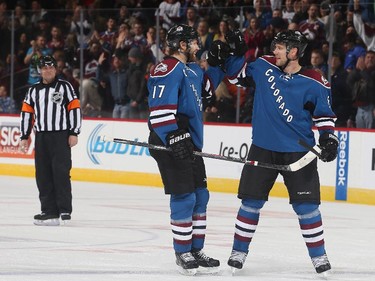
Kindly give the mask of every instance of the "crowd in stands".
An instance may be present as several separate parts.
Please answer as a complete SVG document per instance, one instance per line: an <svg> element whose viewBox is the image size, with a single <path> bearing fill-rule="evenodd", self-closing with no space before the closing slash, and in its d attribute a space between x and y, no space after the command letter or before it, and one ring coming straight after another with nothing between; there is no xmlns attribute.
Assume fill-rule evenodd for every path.
<svg viewBox="0 0 375 281"><path fill-rule="evenodd" d="M106 0L30 1L24 0L12 1L0 0L0 113L18 113L28 85L38 81L39 75L35 63L40 55L53 55L57 61L58 75L71 83L79 95L84 116L144 119L148 117L147 98L147 81L149 70L167 54L166 35L169 28L177 23L184 23L197 28L202 49L196 54L202 68L208 67L204 57L214 40L225 40L225 33L230 29L242 29L248 48L246 59L250 62L263 55L271 54L270 43L277 32L287 29L300 30L310 42L302 60L302 65L316 69L330 81L332 92L332 107L337 116L337 127L375 128L375 27L374 2L367 0L332 1L296 0L166 0L162 1L122 0ZM236 112L240 113L237 120L242 123L251 123L251 116L254 88L236 88L225 79L216 91L217 105L205 114L206 121L219 122L236 122ZM14 91L9 98L11 70L14 74ZM333 42L333 51L331 57L329 42ZM334 16L331 22L329 15L332 10ZM12 55L12 39L14 37L14 51Z"/></svg>

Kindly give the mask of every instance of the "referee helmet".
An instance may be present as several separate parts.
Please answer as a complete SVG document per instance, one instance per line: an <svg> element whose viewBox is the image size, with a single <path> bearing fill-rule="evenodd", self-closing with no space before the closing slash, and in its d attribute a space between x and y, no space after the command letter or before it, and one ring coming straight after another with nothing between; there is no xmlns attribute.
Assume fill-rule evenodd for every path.
<svg viewBox="0 0 375 281"><path fill-rule="evenodd" d="M57 65L56 59L49 55L43 55L38 59L37 66L38 73L41 73L41 68L45 66L54 66L56 69Z"/></svg>

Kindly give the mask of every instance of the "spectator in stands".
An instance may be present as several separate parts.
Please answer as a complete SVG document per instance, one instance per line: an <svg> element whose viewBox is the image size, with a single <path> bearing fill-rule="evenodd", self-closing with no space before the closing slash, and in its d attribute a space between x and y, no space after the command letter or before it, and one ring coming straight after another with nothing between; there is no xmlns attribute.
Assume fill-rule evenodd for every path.
<svg viewBox="0 0 375 281"><path fill-rule="evenodd" d="M250 20L250 24L243 33L246 44L248 46L248 50L245 54L245 59L249 62L253 61L258 57L264 54L265 40L265 36L263 32L259 27L258 20L254 15Z"/></svg>
<svg viewBox="0 0 375 281"><path fill-rule="evenodd" d="M69 32L75 33L78 43L84 45L84 47L87 47L93 31L92 25L86 12L84 12L84 8L82 7L83 6L77 5L74 11L73 16L70 23L70 28ZM83 22L81 22L81 11L83 11ZM83 30L82 35L81 33L81 26Z"/></svg>
<svg viewBox="0 0 375 281"><path fill-rule="evenodd" d="M335 43L334 48L337 49L341 48L343 43L343 39L346 31L347 24L345 20L345 18L342 12L343 11L341 11L337 9L334 13L334 18L336 29L335 33L334 34L334 41Z"/></svg>
<svg viewBox="0 0 375 281"><path fill-rule="evenodd" d="M31 46L28 50L24 59L24 63L25 65L29 65L29 77L27 82L30 86L31 85L39 81L40 77L40 75L37 69L36 63L39 58L39 57L47 55L52 55L52 50L46 47L46 39L43 35L38 35L35 39L30 42Z"/></svg>
<svg viewBox="0 0 375 281"><path fill-rule="evenodd" d="M26 29L21 26L18 18L13 18L14 32L12 35L12 18L9 18L6 22L6 24L4 28L0 30L0 36L1 40L0 49L0 59L4 60L9 53L11 52L11 47L12 37L14 34L14 38L19 38L20 34L26 32ZM15 41L15 48L17 48L18 41Z"/></svg>
<svg viewBox="0 0 375 281"><path fill-rule="evenodd" d="M152 63L155 64L159 62L163 59L164 55L163 51L162 50L156 43L156 28L152 26L150 27L149 27L146 35L147 41L147 49L149 49L151 51L152 55Z"/></svg>
<svg viewBox="0 0 375 281"><path fill-rule="evenodd" d="M165 0L161 2L159 6L159 10L156 11L155 16L160 16L161 24L162 22L162 27L167 29L168 30L174 25L178 23L180 20L180 12L181 4L179 1L175 0ZM157 11L159 11L159 14L157 14Z"/></svg>
<svg viewBox="0 0 375 281"><path fill-rule="evenodd" d="M357 128L365 128L369 129L374 128L375 108L375 51L367 51L365 56L358 59L355 69L351 71L348 75L347 81L347 85L351 90L353 100L354 104L357 108L357 112L355 118L355 123Z"/></svg>
<svg viewBox="0 0 375 281"><path fill-rule="evenodd" d="M270 23L270 22L272 18L272 10L268 7L266 5L266 1L264 0L254 0L254 10L255 8L254 14L258 20L260 29L264 30Z"/></svg>
<svg viewBox="0 0 375 281"><path fill-rule="evenodd" d="M346 84L347 77L347 73L343 66L343 60L339 53L333 52L331 60L329 64L331 68L331 85L332 105L332 109L335 114L337 118L336 123L336 127L347 127L347 123L353 110L352 109L352 101L350 92Z"/></svg>
<svg viewBox="0 0 375 281"><path fill-rule="evenodd" d="M99 43L93 42L88 49L84 49L84 70L82 83L80 88L81 106L82 111L84 115L93 117L97 117L101 116L102 98L99 93L98 88L98 81L96 78L97 71L99 63L99 59L103 51ZM110 56L110 53L104 52L106 56Z"/></svg>
<svg viewBox="0 0 375 281"><path fill-rule="evenodd" d="M197 8L198 14L198 15L201 19L204 18L209 18L210 16L213 12L215 8L215 2L214 4L213 0L203 0L201 1L200 2L198 10ZM198 2L200 1L196 1L194 2Z"/></svg>
<svg viewBox="0 0 375 281"><path fill-rule="evenodd" d="M219 24L219 28L218 31L214 36L213 41L219 40L223 42L226 42L225 38L225 34L228 32L229 28L228 22L224 20L221 20Z"/></svg>
<svg viewBox="0 0 375 281"><path fill-rule="evenodd" d="M209 26L207 21L203 19L202 21L201 19L198 25L198 29L197 30L201 45L201 49L197 52L196 56L199 57L201 56L204 51L208 51L210 48L213 41L214 36L215 35L210 32L209 31Z"/></svg>
<svg viewBox="0 0 375 281"><path fill-rule="evenodd" d="M185 24L190 26L194 28L195 29L197 29L200 18L197 14L197 12L195 8L193 7L188 7L186 11L186 19Z"/></svg>
<svg viewBox="0 0 375 281"><path fill-rule="evenodd" d="M295 23L295 22L291 22L288 24L288 28L286 29L291 30L296 30L294 31L298 30L298 24Z"/></svg>
<svg viewBox="0 0 375 281"><path fill-rule="evenodd" d="M148 107L146 99L147 93L147 87L145 83L145 67L143 64L143 55L140 49L136 47L130 49L128 56L129 64L126 73L126 77L127 83L126 92L130 99L130 103L129 118L134 119L148 119Z"/></svg>
<svg viewBox="0 0 375 281"><path fill-rule="evenodd" d="M24 59L28 50L30 46L30 42L26 32L22 32L16 39L17 40L18 38L18 43L14 45L16 45L17 46L15 51L17 55L19 61L24 67Z"/></svg>
<svg viewBox="0 0 375 281"><path fill-rule="evenodd" d="M129 24L130 14L128 8L126 6L122 5L119 10L118 15L116 19L116 23L117 21L118 25L120 25L124 23L125 23Z"/></svg>
<svg viewBox="0 0 375 281"><path fill-rule="evenodd" d="M293 0L286 0L284 8L282 10L282 17L283 19L288 21L288 23L291 23L294 16L295 12L293 8Z"/></svg>
<svg viewBox="0 0 375 281"><path fill-rule="evenodd" d="M325 60L324 59L324 55L321 49L313 49L311 53L310 62L311 65L313 69L315 69L321 72L324 76L326 79L328 76L328 66Z"/></svg>
<svg viewBox="0 0 375 281"><path fill-rule="evenodd" d="M126 53L130 50L133 45L134 39L131 33L130 32L130 27L128 24L124 23L122 23L119 27L118 37L116 39L116 44L115 49L125 54Z"/></svg>
<svg viewBox="0 0 375 281"><path fill-rule="evenodd" d="M361 18L362 19L364 23L366 23L370 25L374 25L375 23L375 16L374 3L373 1L365 0L350 0L349 3L349 7L348 7L350 12L359 13Z"/></svg>
<svg viewBox="0 0 375 281"><path fill-rule="evenodd" d="M114 106L112 114L113 118L130 118L130 99L126 92L127 86L126 68L124 62L124 61L119 52L115 52L114 56L112 58L111 67L109 70L103 69L105 60L111 59L106 57L104 53L100 56L98 70L97 74L97 78L102 87L106 89L111 93L114 101Z"/></svg>
<svg viewBox="0 0 375 281"><path fill-rule="evenodd" d="M7 2L3 0L1 0L0 3L0 29L6 28L8 21L8 15L7 6Z"/></svg>
<svg viewBox="0 0 375 281"><path fill-rule="evenodd" d="M51 31L51 40L47 42L47 47L53 50L54 51L59 50L63 50L64 48L65 43L63 38L61 29L60 27L55 25L56 26L52 26Z"/></svg>
<svg viewBox="0 0 375 281"><path fill-rule="evenodd" d="M159 46L161 50L162 50L164 54L167 54L167 45L166 40L167 30L163 28L160 28L159 35L159 41L160 39Z"/></svg>
<svg viewBox="0 0 375 281"><path fill-rule="evenodd" d="M50 24L47 19L43 18L39 19L35 27L28 33L30 33L32 37L34 37L38 35L42 35L46 38L47 42L51 39L51 35Z"/></svg>
<svg viewBox="0 0 375 281"><path fill-rule="evenodd" d="M299 25L299 31L304 34L307 39L309 40L309 44L312 45L312 48L320 48L321 44L325 39L325 33L324 24L318 19L319 11L318 6L315 4L311 4L308 10L308 19L301 21Z"/></svg>
<svg viewBox="0 0 375 281"><path fill-rule="evenodd" d="M325 0L327 1L323 1L320 5L320 16L318 16L318 19L324 24L325 38L326 41L335 43L336 41L337 25L335 18L333 21L332 30L332 35L331 32L331 27L330 12L331 7L330 0Z"/></svg>
<svg viewBox="0 0 375 281"><path fill-rule="evenodd" d="M68 66L69 67L73 69L79 67L79 60L78 56L79 56L78 52L79 48L79 44L75 33L68 33L64 41L64 47L65 61Z"/></svg>
<svg viewBox="0 0 375 281"><path fill-rule="evenodd" d="M99 38L98 38L103 48L110 52L113 52L115 48L116 44L116 37L118 36L117 29L117 25L116 21L114 17L109 17L107 20L106 25L107 29L106 30L99 33Z"/></svg>
<svg viewBox="0 0 375 281"><path fill-rule="evenodd" d="M133 24L131 31L133 35L133 42L132 47L137 47L141 50L144 55L146 55L147 51L147 40L144 34L143 35L144 29L144 27L142 23L143 22L137 21Z"/></svg>
<svg viewBox="0 0 375 281"><path fill-rule="evenodd" d="M61 58L57 59L56 60L56 64L57 62L56 69L56 77L67 81L71 84L75 91L75 92L79 98L80 96L79 89L80 83L79 85L79 80L74 78L72 69L67 66L65 61Z"/></svg>
<svg viewBox="0 0 375 281"><path fill-rule="evenodd" d="M363 47L356 43L356 37L357 37L355 33L347 33L344 40L344 48L345 56L344 69L349 72L355 69L358 58L365 55L366 51Z"/></svg>
<svg viewBox="0 0 375 281"><path fill-rule="evenodd" d="M297 25L302 21L306 19L307 19L307 14L304 13L302 9L302 4L301 0L296 0L293 4L294 15L292 19L292 22L296 23Z"/></svg>
<svg viewBox="0 0 375 281"><path fill-rule="evenodd" d="M11 113L16 113L15 101L10 97L8 95L6 87L2 85L0 85L0 114L4 113L13 114Z"/></svg>
<svg viewBox="0 0 375 281"><path fill-rule="evenodd" d="M366 9L369 3L364 3L361 5L367 5L361 9L360 1L354 1L354 6L353 23L356 31L362 40L365 44L368 50L375 51L375 26L374 11L370 12L370 9Z"/></svg>
<svg viewBox="0 0 375 281"><path fill-rule="evenodd" d="M27 28L29 25L29 21L30 23L29 17L24 13L24 9L23 9L22 5L16 5L14 9L14 14L15 18L18 18L22 27Z"/></svg>
<svg viewBox="0 0 375 281"><path fill-rule="evenodd" d="M42 8L40 2L36 0L35 0L31 2L31 9L30 24L29 28L30 28L32 32L35 27L36 29L38 25L38 21L39 21L42 19L46 19L48 18L48 14L46 10Z"/></svg>

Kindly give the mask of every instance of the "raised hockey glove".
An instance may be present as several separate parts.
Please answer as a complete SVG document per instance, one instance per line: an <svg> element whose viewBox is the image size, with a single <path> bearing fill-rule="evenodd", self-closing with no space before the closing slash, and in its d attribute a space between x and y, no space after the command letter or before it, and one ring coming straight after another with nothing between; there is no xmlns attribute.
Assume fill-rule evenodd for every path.
<svg viewBox="0 0 375 281"><path fill-rule="evenodd" d="M219 40L215 40L212 44L207 54L207 61L210 66L214 66L214 67L223 65L230 54L230 49L229 45Z"/></svg>
<svg viewBox="0 0 375 281"><path fill-rule="evenodd" d="M225 36L226 41L229 46L232 53L236 56L243 56L246 52L248 49L248 48L244 39L244 37L241 31L237 30L231 31L233 30L231 30L227 32Z"/></svg>
<svg viewBox="0 0 375 281"><path fill-rule="evenodd" d="M171 148L174 158L178 160L191 159L193 158L193 154L194 148L190 134L190 133L185 130L181 129L178 129L178 130L171 132L167 135L167 143L170 148Z"/></svg>
<svg viewBox="0 0 375 281"><path fill-rule="evenodd" d="M319 145L322 150L321 153L321 160L325 162L330 162L336 159L338 152L338 146L339 142L337 136L332 133L325 132L320 136L319 141Z"/></svg>

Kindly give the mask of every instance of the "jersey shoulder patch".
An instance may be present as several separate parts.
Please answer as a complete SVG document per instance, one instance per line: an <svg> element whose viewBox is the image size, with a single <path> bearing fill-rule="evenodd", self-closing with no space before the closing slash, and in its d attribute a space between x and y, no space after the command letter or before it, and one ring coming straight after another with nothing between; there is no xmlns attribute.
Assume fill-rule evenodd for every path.
<svg viewBox="0 0 375 281"><path fill-rule="evenodd" d="M305 69L300 72L301 76L302 75L316 81L321 84L325 87L330 87L329 81L325 78L323 73L319 70L313 69Z"/></svg>
<svg viewBox="0 0 375 281"><path fill-rule="evenodd" d="M177 67L181 64L180 61L172 57L168 57L159 63L151 70L150 75L152 77L161 77L165 76L169 74Z"/></svg>

